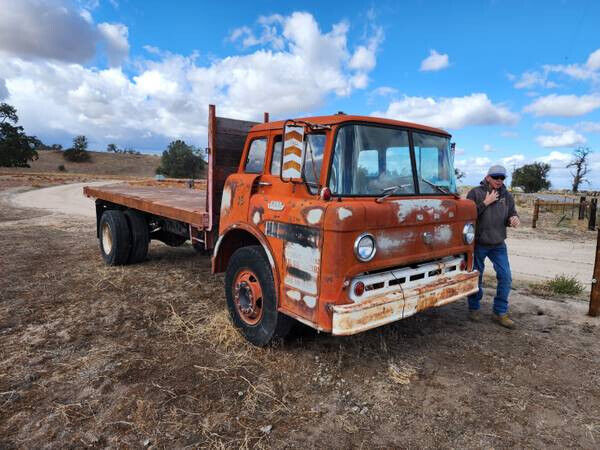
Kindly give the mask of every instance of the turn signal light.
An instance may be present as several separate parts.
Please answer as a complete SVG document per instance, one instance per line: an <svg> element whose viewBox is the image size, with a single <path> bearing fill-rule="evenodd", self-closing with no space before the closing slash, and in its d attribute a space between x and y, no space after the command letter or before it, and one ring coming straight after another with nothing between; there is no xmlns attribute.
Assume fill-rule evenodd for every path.
<svg viewBox="0 0 600 450"><path fill-rule="evenodd" d="M326 187L323 187L320 192L320 198L325 201L327 201L331 200L331 196L332 197L330 188Z"/></svg>
<svg viewBox="0 0 600 450"><path fill-rule="evenodd" d="M359 281L354 286L354 293L356 296L360 296L364 293L365 289L365 287L364 283Z"/></svg>
<svg viewBox="0 0 600 450"><path fill-rule="evenodd" d="M462 260L460 264L460 269L461 271L465 271L467 268L467 264L465 260Z"/></svg>

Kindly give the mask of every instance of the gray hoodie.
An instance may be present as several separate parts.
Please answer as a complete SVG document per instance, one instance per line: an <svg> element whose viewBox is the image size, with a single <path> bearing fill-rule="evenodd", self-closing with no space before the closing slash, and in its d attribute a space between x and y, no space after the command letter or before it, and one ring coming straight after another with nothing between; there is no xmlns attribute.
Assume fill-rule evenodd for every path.
<svg viewBox="0 0 600 450"><path fill-rule="evenodd" d="M506 228L509 224L509 218L517 214L513 197L507 190L503 184L499 190L499 196L498 200L488 206L483 203L487 192L492 191L492 188L485 179L481 181L480 186L471 189L467 195L467 198L475 202L477 209L477 218L475 244L489 246L494 246L502 244L506 238Z"/></svg>

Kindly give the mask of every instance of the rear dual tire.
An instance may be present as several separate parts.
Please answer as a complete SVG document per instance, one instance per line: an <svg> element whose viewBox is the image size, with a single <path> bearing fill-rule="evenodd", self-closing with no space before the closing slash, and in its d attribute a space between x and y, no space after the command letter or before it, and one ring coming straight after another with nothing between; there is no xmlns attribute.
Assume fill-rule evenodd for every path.
<svg viewBox="0 0 600 450"><path fill-rule="evenodd" d="M124 212L119 210L107 210L102 215L99 226L99 241L101 253L104 260L110 266L130 264L140 262L146 259L148 248L149 238L148 225L144 216L137 212L132 210L128 210Z"/></svg>

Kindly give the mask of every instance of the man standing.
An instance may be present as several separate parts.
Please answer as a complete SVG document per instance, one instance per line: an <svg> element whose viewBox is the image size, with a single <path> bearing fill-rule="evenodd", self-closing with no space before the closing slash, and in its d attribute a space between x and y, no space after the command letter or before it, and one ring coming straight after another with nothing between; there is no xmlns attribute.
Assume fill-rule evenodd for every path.
<svg viewBox="0 0 600 450"><path fill-rule="evenodd" d="M474 268L479 271L479 292L468 296L469 318L474 321L480 321L480 301L483 295L482 280L486 257L491 260L497 275L497 289L493 304L493 314L492 319L500 325L511 329L515 328L515 322L508 317L508 298L511 287L512 280L506 245L506 226L518 227L520 223L515 207L514 200L504 185L506 170L503 166L493 165L484 180L467 194L467 198L475 202L477 209L477 218L474 257Z"/></svg>

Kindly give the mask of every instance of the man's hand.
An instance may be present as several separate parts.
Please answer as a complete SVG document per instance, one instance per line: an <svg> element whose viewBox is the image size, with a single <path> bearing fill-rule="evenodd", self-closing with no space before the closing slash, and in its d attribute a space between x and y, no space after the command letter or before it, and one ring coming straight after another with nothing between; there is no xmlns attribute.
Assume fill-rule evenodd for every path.
<svg viewBox="0 0 600 450"><path fill-rule="evenodd" d="M487 192L486 195L485 200L484 198L483 203L487 206L488 206L498 200L499 196L498 191L494 190L490 191L492 192Z"/></svg>
<svg viewBox="0 0 600 450"><path fill-rule="evenodd" d="M511 227L516 228L520 225L520 220L518 216L513 216L509 218L509 223Z"/></svg>

